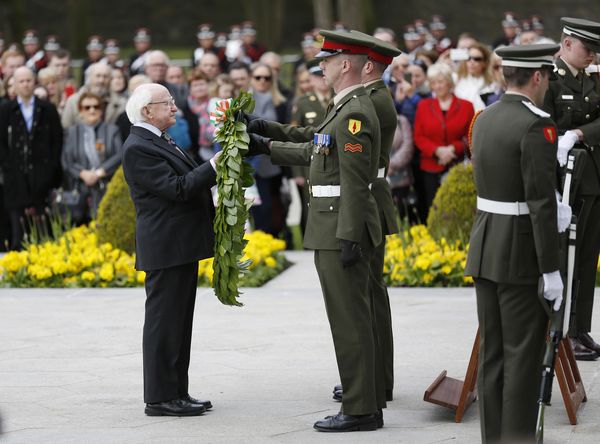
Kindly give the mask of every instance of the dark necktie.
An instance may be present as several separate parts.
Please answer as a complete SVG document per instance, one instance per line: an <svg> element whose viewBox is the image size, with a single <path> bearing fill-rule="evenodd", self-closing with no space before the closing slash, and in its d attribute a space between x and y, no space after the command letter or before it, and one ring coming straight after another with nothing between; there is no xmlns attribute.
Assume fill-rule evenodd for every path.
<svg viewBox="0 0 600 444"><path fill-rule="evenodd" d="M335 100L331 99L328 104L327 107L326 111L326 115L328 115L333 108L334 106L334 101Z"/></svg>
<svg viewBox="0 0 600 444"><path fill-rule="evenodd" d="M189 159L185 154L177 145L174 140L168 133L164 132L163 132L161 136L164 140L165 140L185 158L189 161Z"/></svg>

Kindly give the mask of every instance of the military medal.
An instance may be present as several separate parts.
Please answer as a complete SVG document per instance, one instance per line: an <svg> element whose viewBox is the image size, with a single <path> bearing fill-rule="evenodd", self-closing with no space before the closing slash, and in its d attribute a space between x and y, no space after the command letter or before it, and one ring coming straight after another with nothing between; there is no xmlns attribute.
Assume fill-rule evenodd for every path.
<svg viewBox="0 0 600 444"><path fill-rule="evenodd" d="M329 155L330 151L331 139L331 134L325 134L315 133L313 138L313 142L314 146L313 151L316 154L320 154Z"/></svg>

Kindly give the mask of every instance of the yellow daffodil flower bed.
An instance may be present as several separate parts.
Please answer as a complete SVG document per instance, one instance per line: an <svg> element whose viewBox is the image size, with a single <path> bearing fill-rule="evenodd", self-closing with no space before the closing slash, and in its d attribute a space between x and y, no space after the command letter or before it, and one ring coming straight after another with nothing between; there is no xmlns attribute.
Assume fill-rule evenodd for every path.
<svg viewBox="0 0 600 444"><path fill-rule="evenodd" d="M393 235L387 237L384 265L384 278L387 286L398 286L413 287L417 286L434 287L455 287L472 285L472 279L463 275L465 266L468 246L464 246L458 241L450 244L443 238L436 242L431 236L425 226L417 225Z"/></svg>
<svg viewBox="0 0 600 444"><path fill-rule="evenodd" d="M7 287L128 287L143 286L145 273L134 269L135 257L106 243L99 245L94 223L89 226L81 226L68 231L56 241L29 245L26 250L18 252L10 252L0 259L0 285ZM244 235L248 241L242 260L251 259L252 263L247 273L243 275L240 281L240 286L253 287L260 286L286 268L289 264L281 253L285 248L285 242L259 231ZM211 286L213 273L211 259L199 261L198 286Z"/></svg>

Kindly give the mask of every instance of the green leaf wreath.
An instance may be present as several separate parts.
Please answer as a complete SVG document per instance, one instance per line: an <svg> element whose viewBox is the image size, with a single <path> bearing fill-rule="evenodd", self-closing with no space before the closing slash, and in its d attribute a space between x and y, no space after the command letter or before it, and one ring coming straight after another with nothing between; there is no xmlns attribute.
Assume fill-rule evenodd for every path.
<svg viewBox="0 0 600 444"><path fill-rule="evenodd" d="M211 113L211 117L219 126L215 140L222 146L222 153L217 162L217 178L218 200L214 222L215 238L213 288L218 299L225 305L243 306L237 299L240 293L238 287L240 273L247 271L251 261L240 262L247 241L244 239L245 225L252 202L245 199L244 188L250 187L254 183L252 167L242 158L248 150L249 137L244 123L235 119L239 111L252 112L255 105L252 95L243 91L233 100L220 102L215 113Z"/></svg>

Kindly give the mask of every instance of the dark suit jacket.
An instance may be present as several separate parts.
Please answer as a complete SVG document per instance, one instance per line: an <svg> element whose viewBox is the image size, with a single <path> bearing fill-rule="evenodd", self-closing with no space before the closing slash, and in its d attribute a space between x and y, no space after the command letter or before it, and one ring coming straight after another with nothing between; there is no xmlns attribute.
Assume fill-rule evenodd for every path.
<svg viewBox="0 0 600 444"><path fill-rule="evenodd" d="M13 208L43 205L46 201L50 190L60 185L62 172L61 165L61 153L63 138L63 132L58 113L54 105L48 102L36 98L34 102L33 124L31 132L28 131L17 100L13 100L3 103L0 109L0 163L4 176L4 182L5 204L7 208Z"/></svg>
<svg viewBox="0 0 600 444"><path fill-rule="evenodd" d="M133 126L131 132L124 145L123 169L136 210L136 268L140 270L152 270L166 268L196 261L213 256L214 235L213 228L214 207L212 201L210 189L216 182L216 174L209 161L199 166L192 160L183 156L163 139L144 128Z"/></svg>

